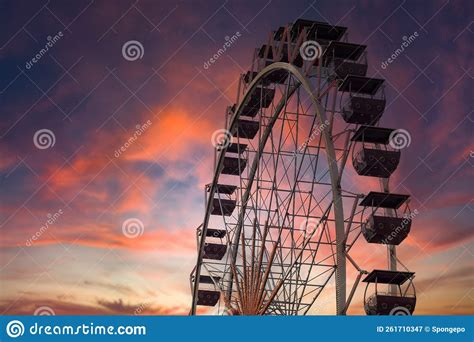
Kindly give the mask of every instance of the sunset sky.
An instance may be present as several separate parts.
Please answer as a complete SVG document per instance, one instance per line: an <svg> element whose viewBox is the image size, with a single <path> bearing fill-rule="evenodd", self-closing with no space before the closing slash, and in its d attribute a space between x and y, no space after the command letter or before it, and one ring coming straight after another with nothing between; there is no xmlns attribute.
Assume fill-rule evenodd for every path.
<svg viewBox="0 0 474 342"><path fill-rule="evenodd" d="M239 74L248 71L254 48L266 42L269 32L300 17L349 27L350 42L368 44L370 75L386 79L387 108L383 118L384 126L407 129L413 141L402 153L401 163L391 180L395 190L412 195L411 207L418 210L411 233L399 249L399 257L416 275L418 302L415 314L474 314L474 172L472 36L474 5L472 1L178 1L20 1L0 1L0 76L0 228L0 314L32 314L40 307L49 307L57 314L188 314L191 301L189 279L196 257L195 228L202 222L204 211L203 188L210 180L213 160L211 134L224 126L224 109L235 102ZM385 249L366 245L357 246L355 256L368 261L364 266L368 270L385 256ZM143 58L128 62L122 55L122 45L133 39L144 45ZM133 239L122 232L123 221L136 217L145 224L143 234ZM419 35L406 51L384 69L381 64L415 31ZM35 133L43 128L54 132L54 146L39 149L34 142ZM205 64L236 31L241 35L226 53L207 68ZM360 287L349 314L361 314L363 288ZM118 151L138 129L143 130L134 143L117 156ZM365 191L374 181L352 177L358 188ZM53 41L45 54L31 62L46 44ZM334 307L327 307L320 313L333 313ZM45 230L49 215L55 219Z"/></svg>

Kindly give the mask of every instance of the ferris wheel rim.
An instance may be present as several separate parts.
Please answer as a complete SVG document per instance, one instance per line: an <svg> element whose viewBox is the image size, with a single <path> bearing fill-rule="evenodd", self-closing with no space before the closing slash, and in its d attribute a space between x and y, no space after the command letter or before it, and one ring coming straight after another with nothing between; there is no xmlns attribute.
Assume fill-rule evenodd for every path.
<svg viewBox="0 0 474 342"><path fill-rule="evenodd" d="M321 132L326 148L326 153L331 183L332 201L334 213L336 220L337 262L336 276L340 280L337 282L340 286L336 290L336 302L338 314L344 313L345 301L345 258L344 254L345 250L344 239L344 215L340 184L339 170L332 137L329 130L325 128ZM275 62L262 69L255 77L249 85L242 99L236 108L232 116L228 127L232 129L237 123L245 103L260 82L269 74L277 70L288 71L299 83L298 87L302 86L304 90L310 98L315 110L315 114L321 122L326 122L326 114L321 104L315 95L308 79L299 69L289 63ZM264 133L264 138L259 140L259 144L256 156L252 165L250 177L242 199L242 207L239 212L242 212L247 204L251 187L255 177L256 167L261 159L262 151L271 132L275 121L280 115L281 109L275 111L272 117L272 124L267 127ZM223 163L227 146L223 146L216 161L216 166L208 195L206 206L205 216L202 225L201 236L204 237L208 227L212 203L212 199L215 193L221 172L221 167ZM205 244L205 239L201 238L199 245L198 256L194 281L191 313L195 314L199 284L199 280L203 256L203 251ZM240 221L234 236L238 243L241 227ZM235 261L237 252L237 247L232 250L231 259ZM285 97L287 101L293 95Z"/></svg>

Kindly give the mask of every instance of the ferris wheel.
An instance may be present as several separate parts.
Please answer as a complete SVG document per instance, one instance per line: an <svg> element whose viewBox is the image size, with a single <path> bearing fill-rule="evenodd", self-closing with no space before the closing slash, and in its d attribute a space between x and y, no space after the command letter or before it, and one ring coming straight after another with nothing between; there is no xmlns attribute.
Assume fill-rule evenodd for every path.
<svg viewBox="0 0 474 342"><path fill-rule="evenodd" d="M399 164L404 136L397 130L380 126L386 103L383 80L367 76L366 45L348 43L347 28L316 21L299 19L270 33L267 43L254 50L251 70L240 77L236 103L225 110L226 127L213 135L215 162L212 181L205 187L205 210L203 223L197 228L197 263L190 276L192 299L191 314L208 313L235 315L300 315L316 313L329 303L320 299L329 296L334 299L336 315L346 315L360 282L366 282L364 303L366 314L413 314L416 302L413 280L415 274L407 270L396 254L396 247L409 235L412 218L408 207L409 195L392 193L389 188L389 178ZM387 269L368 270L350 255L358 240L365 240L362 248L370 249L370 243L387 245ZM361 193L353 177L374 177L379 179L381 187ZM346 177L349 159L352 159L352 178ZM353 280L346 271L350 266L354 275Z"/></svg>

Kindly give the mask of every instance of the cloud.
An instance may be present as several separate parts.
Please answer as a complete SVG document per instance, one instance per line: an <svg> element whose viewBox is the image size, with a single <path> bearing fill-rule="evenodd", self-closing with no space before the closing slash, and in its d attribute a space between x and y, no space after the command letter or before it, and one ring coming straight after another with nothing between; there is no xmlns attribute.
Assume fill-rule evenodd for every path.
<svg viewBox="0 0 474 342"><path fill-rule="evenodd" d="M55 233L54 238L45 234L41 236L38 240L34 241L33 246L42 246L61 243L86 246L90 247L112 249L147 250L153 250L166 251L172 253L183 253L191 251L195 249L195 242L192 231L170 230L163 228L153 230L145 228L143 235L135 238L129 238L124 235L120 223L115 226L98 224L96 225L72 226L71 227L63 226ZM11 247L16 246L21 247L25 245L25 240L18 240L21 236L9 237L1 240L2 247Z"/></svg>
<svg viewBox="0 0 474 342"><path fill-rule="evenodd" d="M152 304L154 303L147 302L135 304L125 304L123 300L119 299L112 301L98 299L97 304L103 307L108 310L111 314L124 315L183 315L187 314L184 308L175 307L169 308L161 307Z"/></svg>
<svg viewBox="0 0 474 342"><path fill-rule="evenodd" d="M42 306L50 307L56 315L132 315L136 314L149 315L183 315L187 314L186 308L174 307L162 307L158 305L146 305L146 303L125 304L121 298L114 301L108 301L100 298L96 303L83 303L36 297L35 299L20 299L15 301L9 300L0 301L0 312L4 315L33 315L36 309Z"/></svg>

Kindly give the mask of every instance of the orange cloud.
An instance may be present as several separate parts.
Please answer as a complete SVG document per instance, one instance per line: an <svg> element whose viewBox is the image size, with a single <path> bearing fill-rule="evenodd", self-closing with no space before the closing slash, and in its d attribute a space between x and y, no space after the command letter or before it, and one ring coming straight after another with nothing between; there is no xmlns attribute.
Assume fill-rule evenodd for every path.
<svg viewBox="0 0 474 342"><path fill-rule="evenodd" d="M192 157L195 150L199 147L207 147L212 148L210 137L214 131L212 121L208 120L205 116L201 117L196 113L191 114L190 112L180 108L173 108L159 114L157 118L152 121L152 125L147 131L131 149L123 154L127 160L147 160L170 161L174 162L187 159Z"/></svg>

